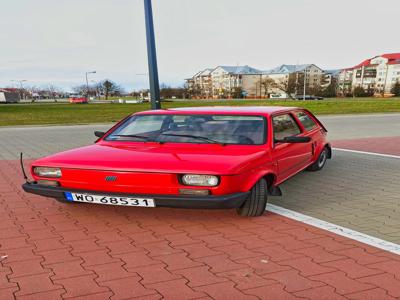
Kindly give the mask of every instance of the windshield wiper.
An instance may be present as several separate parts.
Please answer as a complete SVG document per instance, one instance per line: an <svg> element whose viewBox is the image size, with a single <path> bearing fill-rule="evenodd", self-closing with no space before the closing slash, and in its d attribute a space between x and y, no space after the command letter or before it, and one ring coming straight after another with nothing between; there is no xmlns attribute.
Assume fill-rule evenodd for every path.
<svg viewBox="0 0 400 300"><path fill-rule="evenodd" d="M218 141L212 139L204 136L200 136L184 134L161 133L160 135L167 136L182 137L186 137L190 138L199 139L210 142L211 143L223 145L226 145L226 143L222 143Z"/></svg>
<svg viewBox="0 0 400 300"><path fill-rule="evenodd" d="M127 135L122 134L120 135L112 135L111 138L112 136L119 137L127 137L138 138L148 141L150 137L146 136L131 134L125 134Z"/></svg>

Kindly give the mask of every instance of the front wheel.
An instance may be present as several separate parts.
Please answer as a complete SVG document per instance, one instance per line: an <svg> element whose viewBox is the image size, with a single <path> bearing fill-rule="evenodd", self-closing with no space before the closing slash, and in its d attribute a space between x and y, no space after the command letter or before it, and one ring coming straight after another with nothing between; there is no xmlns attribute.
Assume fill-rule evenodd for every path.
<svg viewBox="0 0 400 300"><path fill-rule="evenodd" d="M249 217L261 216L264 212L266 207L267 201L267 184L266 180L262 178L254 185L249 194L247 198L241 207L236 210L239 215Z"/></svg>
<svg viewBox="0 0 400 300"><path fill-rule="evenodd" d="M327 160L328 156L328 149L325 147L321 152L316 161L306 169L309 171L317 171L321 170L324 166Z"/></svg>

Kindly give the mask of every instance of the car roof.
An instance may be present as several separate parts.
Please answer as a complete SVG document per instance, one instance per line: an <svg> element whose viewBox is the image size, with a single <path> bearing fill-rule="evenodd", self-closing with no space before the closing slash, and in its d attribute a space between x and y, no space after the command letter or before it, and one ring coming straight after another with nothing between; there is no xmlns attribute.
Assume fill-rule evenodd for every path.
<svg viewBox="0 0 400 300"><path fill-rule="evenodd" d="M206 106L202 107L189 107L175 108L155 110L144 111L134 114L219 114L258 115L270 115L279 112L284 112L302 109L298 107L272 106Z"/></svg>

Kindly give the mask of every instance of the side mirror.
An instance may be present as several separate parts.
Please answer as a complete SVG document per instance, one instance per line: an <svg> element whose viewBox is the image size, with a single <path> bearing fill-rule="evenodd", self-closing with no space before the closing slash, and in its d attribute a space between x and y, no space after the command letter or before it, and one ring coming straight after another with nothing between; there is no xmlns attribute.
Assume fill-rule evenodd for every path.
<svg viewBox="0 0 400 300"><path fill-rule="evenodd" d="M307 143L311 141L311 139L310 137L296 136L290 136L285 138L281 140L275 140L275 142L292 143Z"/></svg>
<svg viewBox="0 0 400 300"><path fill-rule="evenodd" d="M105 134L105 132L99 131L94 131L94 135L99 138L103 137Z"/></svg>

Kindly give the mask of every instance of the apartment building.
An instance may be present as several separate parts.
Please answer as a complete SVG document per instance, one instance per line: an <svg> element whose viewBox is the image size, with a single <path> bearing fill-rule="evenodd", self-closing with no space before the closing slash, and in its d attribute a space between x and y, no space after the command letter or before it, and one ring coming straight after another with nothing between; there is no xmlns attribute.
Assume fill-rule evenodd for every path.
<svg viewBox="0 0 400 300"><path fill-rule="evenodd" d="M235 98L239 96L238 92L242 93L241 97L242 96L250 97L254 97L256 93L255 86L257 81L260 77L262 73L260 70L251 67L247 65L243 66L219 66L214 69L211 73L212 89L212 94L213 98Z"/></svg>
<svg viewBox="0 0 400 300"><path fill-rule="evenodd" d="M211 98L212 94L212 84L211 73L213 69L209 68L207 68L203 70L198 72L190 78L186 79L186 84L189 91L193 94L195 98L205 98L203 99Z"/></svg>
<svg viewBox="0 0 400 300"><path fill-rule="evenodd" d="M383 54L363 61L357 65L351 68L343 69L340 73L338 79L338 84L339 90L345 93L350 93L357 87L361 87L366 90L368 90L377 94L389 94L394 84L398 81L400 81L400 53L393 53L389 54Z"/></svg>
<svg viewBox="0 0 400 300"><path fill-rule="evenodd" d="M338 76L338 80L337 84L338 92L340 95L345 96L351 93L352 91L353 73L353 69L351 68L347 68L341 70Z"/></svg>
<svg viewBox="0 0 400 300"><path fill-rule="evenodd" d="M273 69L263 72L265 78L270 78L277 84L269 88L268 94L272 95L272 97L288 97L287 93L296 94L303 94L305 88L307 94L313 94L315 90L321 88L324 72L323 70L314 64L291 65L283 64ZM286 91L282 90L286 89Z"/></svg>
<svg viewBox="0 0 400 300"><path fill-rule="evenodd" d="M337 84L337 80L341 71L336 69L334 70L324 70L322 75L320 87L321 86L323 89L328 87L328 86L332 84L336 85Z"/></svg>
<svg viewBox="0 0 400 300"><path fill-rule="evenodd" d="M263 71L246 65L242 66L218 66L213 69L206 69L197 73L189 79L186 79L186 84L193 98L236 98L240 97L251 98L265 98L269 97L278 98L286 98L289 91L292 94L303 94L305 85L306 92L312 94L322 86L328 86L336 75L333 71L326 72L314 64L294 65L283 64L271 70ZM269 84L265 81L272 79L274 84Z"/></svg>

